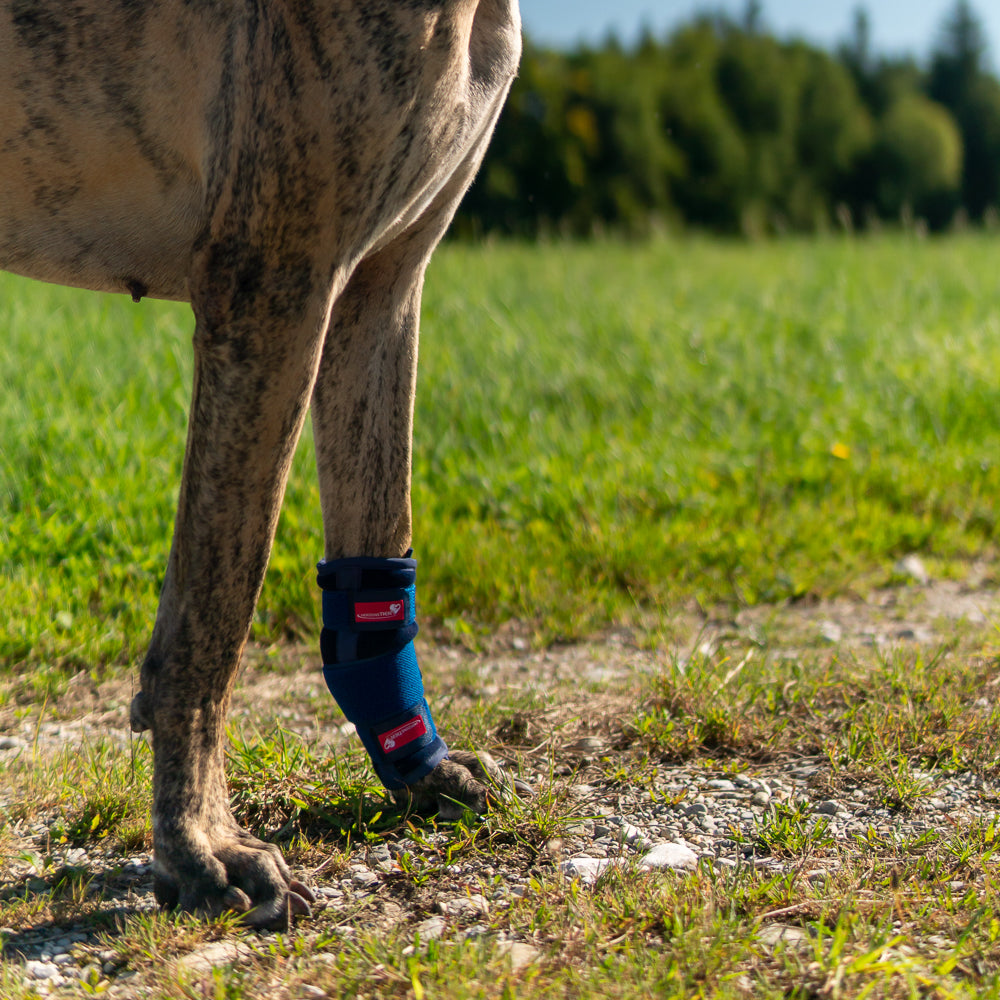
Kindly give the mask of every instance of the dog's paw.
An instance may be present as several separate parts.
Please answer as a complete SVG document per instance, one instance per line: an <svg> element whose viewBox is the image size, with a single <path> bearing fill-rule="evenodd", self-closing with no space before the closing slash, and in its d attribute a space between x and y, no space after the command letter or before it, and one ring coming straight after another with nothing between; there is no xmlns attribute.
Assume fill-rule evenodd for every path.
<svg viewBox="0 0 1000 1000"><path fill-rule="evenodd" d="M154 859L154 890L158 903L165 908L177 908L205 917L215 917L227 912L239 913L241 922L253 927L278 929L288 926L294 916L310 916L315 896L307 886L291 877L288 867L276 846L259 841L240 829L220 837L211 837L212 847L210 854L196 853L181 844L157 846Z"/></svg>
<svg viewBox="0 0 1000 1000"><path fill-rule="evenodd" d="M443 820L457 820L468 810L481 815L487 812L490 807L515 795L526 797L533 794L532 789L524 782L514 778L488 753L453 750L430 773L408 788L393 793L396 803L422 811L436 809Z"/></svg>

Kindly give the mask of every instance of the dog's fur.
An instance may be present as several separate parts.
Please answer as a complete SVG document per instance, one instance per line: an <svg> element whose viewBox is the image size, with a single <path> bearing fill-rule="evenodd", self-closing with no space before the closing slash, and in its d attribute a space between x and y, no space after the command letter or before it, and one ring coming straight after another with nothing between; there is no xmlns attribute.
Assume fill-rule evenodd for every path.
<svg viewBox="0 0 1000 1000"><path fill-rule="evenodd" d="M158 897L200 913L240 908L254 924L275 924L308 909L309 889L292 880L278 850L251 838L231 817L223 769L223 731L226 708L266 566L290 461L310 402L316 437L327 557L403 555L411 543L409 480L419 301L426 263L477 168L517 65L521 38L515 0L0 0L0 269L97 290L191 301L195 315L193 399L174 538L155 626L133 709L133 728L151 730L155 758L153 824ZM469 756L453 756L424 780L424 786L480 805L485 791Z"/></svg>

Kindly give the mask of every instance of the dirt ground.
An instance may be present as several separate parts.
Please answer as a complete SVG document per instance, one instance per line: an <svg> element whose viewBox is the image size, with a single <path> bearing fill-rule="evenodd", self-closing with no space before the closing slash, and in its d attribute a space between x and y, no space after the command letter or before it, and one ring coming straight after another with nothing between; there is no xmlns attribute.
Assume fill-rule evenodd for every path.
<svg viewBox="0 0 1000 1000"><path fill-rule="evenodd" d="M654 672L673 661L752 647L789 657L832 650L890 649L917 645L931 650L957 644L989 647L1000 619L1000 592L985 567L973 566L965 580L929 580L835 599L707 613L693 606L679 609L656 634L630 629L611 629L589 641L532 649L516 623L500 630L479 651L417 639L430 703L460 706L476 698L504 700L525 691L558 693L562 718L571 715L577 697L584 712L595 687L626 700L638 675ZM278 723L310 740L320 736L336 743L350 738L350 729L337 714L322 679L317 651L308 645L287 645L277 648L249 647L234 692L231 720L245 719L264 730ZM96 684L83 672L71 680L63 693L35 709L26 702L23 679L5 682L15 691L0 710L0 735L31 736L43 711L42 733L69 738L77 731L118 732L126 739L129 703L138 685L138 664L126 674Z"/></svg>

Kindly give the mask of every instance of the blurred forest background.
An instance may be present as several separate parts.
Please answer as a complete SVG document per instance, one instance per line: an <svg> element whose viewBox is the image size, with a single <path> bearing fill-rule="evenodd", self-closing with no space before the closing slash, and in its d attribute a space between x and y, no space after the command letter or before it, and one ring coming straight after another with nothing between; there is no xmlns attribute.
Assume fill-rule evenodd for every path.
<svg viewBox="0 0 1000 1000"><path fill-rule="evenodd" d="M691 228L754 237L773 233L875 228L886 223L941 229L1000 225L1000 82L992 71L983 28L974 8L962 0L947 10L927 61L872 52L869 13L859 6L849 36L833 52L769 34L760 2L748 2L741 17L707 13L659 38L648 32L629 47L610 36L603 44L560 51L526 45L521 70L483 168L455 223L458 235L583 236L609 231L638 235Z"/></svg>

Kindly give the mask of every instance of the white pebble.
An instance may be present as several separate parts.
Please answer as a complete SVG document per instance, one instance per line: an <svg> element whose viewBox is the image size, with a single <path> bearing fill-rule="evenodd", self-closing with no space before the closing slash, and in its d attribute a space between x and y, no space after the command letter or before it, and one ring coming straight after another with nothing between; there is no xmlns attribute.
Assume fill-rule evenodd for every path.
<svg viewBox="0 0 1000 1000"><path fill-rule="evenodd" d="M620 833L622 842L629 844L633 844L642 839L643 835L642 831L637 827L627 822L623 822Z"/></svg>
<svg viewBox="0 0 1000 1000"><path fill-rule="evenodd" d="M56 965L50 962L29 960L25 964L25 971L28 977L37 980L49 980L59 975L59 971Z"/></svg>
<svg viewBox="0 0 1000 1000"><path fill-rule="evenodd" d="M329 996L328 992L316 986L306 984L300 984L298 988L298 996L304 1000L308 1000L308 998L324 998Z"/></svg>
<svg viewBox="0 0 1000 1000"><path fill-rule="evenodd" d="M692 870L697 867L698 857L694 852L682 845L671 843L663 843L655 846L643 856L640 862L640 867L659 869Z"/></svg>
<svg viewBox="0 0 1000 1000"><path fill-rule="evenodd" d="M570 878L579 878L583 881L589 883L595 881L604 871L613 866L615 862L606 858L584 857L578 857L562 861L559 867L561 871Z"/></svg>

